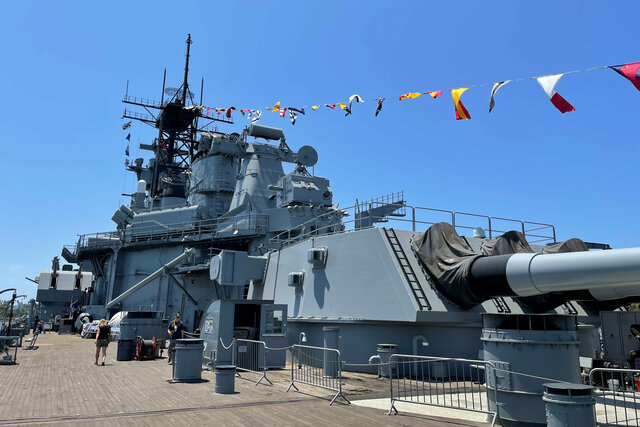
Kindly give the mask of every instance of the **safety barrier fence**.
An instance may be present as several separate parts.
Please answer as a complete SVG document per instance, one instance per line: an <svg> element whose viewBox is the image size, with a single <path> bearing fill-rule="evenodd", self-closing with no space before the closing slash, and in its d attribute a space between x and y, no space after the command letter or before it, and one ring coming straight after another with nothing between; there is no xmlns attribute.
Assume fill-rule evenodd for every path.
<svg viewBox="0 0 640 427"><path fill-rule="evenodd" d="M390 405L389 414L399 412L395 406L396 402L402 402L443 407L483 413L493 417L490 425L494 425L498 412L489 408L489 392L497 393L497 387L490 391L485 384L486 375L492 375L495 384L495 370L491 369L489 374L486 366L492 366L491 362L456 358L442 358L412 355L394 354L389 358L390 392Z"/></svg>
<svg viewBox="0 0 640 427"><path fill-rule="evenodd" d="M562 382L558 379L547 378L500 368L490 361L397 354L392 355L387 363L373 363L356 364L343 362L339 351L335 349L302 345L296 345L280 348L270 348L262 341L234 339L228 346L220 339L223 349L232 350L237 369L262 375L256 385L264 379L273 384L266 376L268 370L265 365L267 351L290 351L291 379L287 392L292 388L299 390L296 383L327 389L336 392L329 404L334 403L339 396L347 403L351 403L343 393L342 366L385 366L389 376L390 403L389 414L398 413L396 402L441 407L487 414L493 427L499 415L500 404L497 392L497 372L506 372L510 374L535 378L549 382ZM595 388L597 425L630 425L640 427L640 369L615 369L595 368L590 371L587 382ZM493 409L489 404L491 394L496 405ZM215 352L211 350L210 359L215 362Z"/></svg>
<svg viewBox="0 0 640 427"><path fill-rule="evenodd" d="M260 341L244 339L235 339L234 342L235 364L238 371L254 373L261 376L255 384L256 385L260 384L265 379L270 385L274 384L267 378L266 355L266 345L264 341Z"/></svg>
<svg viewBox="0 0 640 427"><path fill-rule="evenodd" d="M637 387L640 386L640 369L593 368L589 374L589 384L593 386L596 400L596 419L598 424L611 425L623 425L640 426L640 394Z"/></svg>
<svg viewBox="0 0 640 427"><path fill-rule="evenodd" d="M342 391L342 363L340 353L337 349L299 345L294 345L289 348L291 359L291 382L287 390L287 393L292 387L297 390L295 383L300 383L337 392L329 404L332 405L338 397L342 397L349 405L351 403L344 395Z"/></svg>

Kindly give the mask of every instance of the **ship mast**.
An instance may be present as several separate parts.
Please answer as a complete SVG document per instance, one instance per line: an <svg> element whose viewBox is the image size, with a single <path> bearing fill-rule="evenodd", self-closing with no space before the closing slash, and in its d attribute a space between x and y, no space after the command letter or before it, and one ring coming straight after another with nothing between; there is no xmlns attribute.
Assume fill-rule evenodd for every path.
<svg viewBox="0 0 640 427"><path fill-rule="evenodd" d="M188 80L189 62L190 50L190 46L192 43L191 36L189 33L186 42L187 47L186 50L186 56L184 76L183 89L182 104L185 105L185 103L188 91Z"/></svg>
<svg viewBox="0 0 640 427"><path fill-rule="evenodd" d="M147 184L147 189L151 198L170 197L185 198L185 172L190 166L198 145L197 138L199 132L206 131L213 122L234 123L223 115L211 116L206 113L201 105L194 105L193 95L189 89L188 79L190 56L190 47L193 42L189 33L186 42L186 53L184 73L184 77L181 87L177 89L165 88L166 80L166 69L164 74L162 98L160 102L125 95L123 102L127 104L140 106L145 109L147 114L125 110L122 117L140 121L158 129L158 136L152 144L140 144L140 148L154 151L155 157L147 168L143 168L140 162L134 162L128 169L137 173L140 178L144 175L144 170L148 170L147 175L151 172ZM204 126L198 126L199 117L205 120ZM165 93L172 95L169 100L165 101L164 97ZM202 92L199 99L202 104Z"/></svg>

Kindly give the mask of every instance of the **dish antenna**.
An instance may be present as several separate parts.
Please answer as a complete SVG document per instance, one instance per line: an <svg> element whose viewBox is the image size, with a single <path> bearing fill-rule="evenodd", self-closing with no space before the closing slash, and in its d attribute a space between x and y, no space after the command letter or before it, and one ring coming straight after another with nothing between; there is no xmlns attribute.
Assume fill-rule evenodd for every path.
<svg viewBox="0 0 640 427"><path fill-rule="evenodd" d="M315 149L310 146L306 145L301 147L298 151L298 162L304 166L310 167L315 165L318 160L318 155Z"/></svg>

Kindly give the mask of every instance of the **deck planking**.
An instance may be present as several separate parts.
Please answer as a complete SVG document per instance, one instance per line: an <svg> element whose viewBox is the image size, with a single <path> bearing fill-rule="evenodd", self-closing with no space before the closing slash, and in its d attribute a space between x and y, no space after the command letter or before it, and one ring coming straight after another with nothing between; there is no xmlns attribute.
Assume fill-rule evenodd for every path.
<svg viewBox="0 0 640 427"><path fill-rule="evenodd" d="M484 424L405 413L389 416L382 410L338 403L329 406L333 392L299 384L300 392L286 392L290 377L290 370L270 371L268 375L275 385L253 385L259 376L245 372L235 382L236 394L224 395L214 393L215 381L213 371L203 371L201 383L171 383L171 367L165 360L116 362L116 345L112 344L108 347L106 367L93 365L95 348L93 340L84 340L76 335L60 335L49 333L38 337L38 350L18 350L17 366L0 366L0 425L78 425L112 426L116 425L165 426L187 425L191 427L210 425L214 422L232 426L276 424L283 426L319 426L323 425L366 426L396 425L401 426L478 426ZM368 374L345 373L343 392L350 400L388 396L388 382Z"/></svg>

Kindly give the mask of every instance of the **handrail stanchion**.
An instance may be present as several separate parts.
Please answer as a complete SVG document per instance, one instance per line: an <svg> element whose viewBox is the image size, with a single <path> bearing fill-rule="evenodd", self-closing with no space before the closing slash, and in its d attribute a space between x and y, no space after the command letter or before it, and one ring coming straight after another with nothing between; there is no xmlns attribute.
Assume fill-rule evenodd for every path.
<svg viewBox="0 0 640 427"><path fill-rule="evenodd" d="M412 206L411 208L412 214L412 231L415 232L416 230L415 226L416 222L415 209L416 208Z"/></svg>
<svg viewBox="0 0 640 427"><path fill-rule="evenodd" d="M494 238L492 236L492 228L491 217L488 218L489 232L489 239L490 239Z"/></svg>

